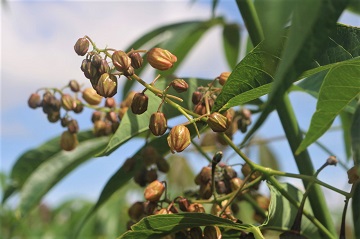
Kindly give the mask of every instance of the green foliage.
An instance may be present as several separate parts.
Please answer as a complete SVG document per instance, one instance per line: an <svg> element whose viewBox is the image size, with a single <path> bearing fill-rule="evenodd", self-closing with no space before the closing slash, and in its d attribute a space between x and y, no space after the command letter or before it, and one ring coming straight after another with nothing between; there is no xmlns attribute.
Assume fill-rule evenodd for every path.
<svg viewBox="0 0 360 239"><path fill-rule="evenodd" d="M156 238L194 227L216 226L221 228L224 238L239 237L240 233L253 233L256 239L263 238L263 230L290 230L304 194L288 183L280 183L274 175L302 179L309 199L305 205L300 233L310 238L337 238L335 228L321 190L320 185L332 190L344 196L347 201L352 197L354 226L359 222L359 207L358 186L348 193L318 180L307 147L326 133L337 116L341 115L347 159L353 156L355 165L360 165L359 134L360 54L360 29L336 23L349 1L328 0L324 1L278 1L265 3L257 1L236 1L254 47L239 63L240 50L251 47L247 41L246 46L241 45L241 25L226 22L225 17L214 17L219 1L213 0L212 15L208 21L188 21L163 26L148 32L134 42L127 50L159 46L177 56L178 61L172 68L161 72L161 77L148 84L139 77L145 67L135 70L136 75L129 74L123 90L124 97L137 82L146 88L149 104L146 113L137 115L128 110L122 118L116 131L112 136L96 137L91 130L78 133L79 146L71 152L65 152L59 147L60 136L52 139L38 147L27 151L20 156L12 169L2 199L5 211L1 213L5 231L10 239L15 222L21 228L14 235L20 238L26 238L24 233L31 225L29 218L37 225L28 236L37 237L45 235L76 238L114 238L125 231L118 228L119 224L125 225L124 218L128 219L124 193L135 189L130 181L140 170L158 167L157 163L145 164L144 146L153 146L161 160L170 153L167 138L173 136L170 132L158 137L150 136L149 121L151 114L159 110L165 114L170 123L169 128L174 127L178 119L190 129L190 137L196 151L186 151L190 154L203 157L212 165L211 177L203 186L200 181L209 175L195 176L195 182L200 186L200 190L189 190L179 197L179 189L184 190L192 184L194 177L191 166L184 157L167 157L170 166L165 193L152 212L146 214L143 208L138 218L132 217L133 227L118 238ZM95 204L84 201L76 203L72 201L66 202L53 210L46 208L51 218L45 221L33 210L41 201L42 197L67 175L83 163L96 156L108 156L132 139L141 137L144 141L132 157L131 166L127 159L108 180ZM183 78L188 85L187 92L178 93L170 86L176 71L207 31L219 24L222 28L223 51L227 62L232 71L223 88L214 80L191 77ZM258 148L259 164L255 163L240 150L262 125L272 111L277 111L300 174L280 172L277 157L267 145L260 142ZM247 117L236 111L231 118L231 125L235 130L218 133L210 140L202 138L194 139L198 134L207 133L206 122L210 113L243 107L256 101L257 108L252 113L261 113L252 128L244 137L240 147L231 140L237 126L237 119ZM216 187L222 182L226 186L226 178L234 179L222 164L218 165L210 158L218 149L228 149L233 151L245 161L251 172L243 173L243 183L225 193ZM289 90L298 90L317 98L317 106L304 140L288 99ZM183 196L191 198L190 203L197 203L197 211L200 203L209 205L204 209L208 212L220 205L222 216L216 216L209 213L182 213L151 215L159 208L176 211ZM256 186L263 180L267 181L271 196L270 206L256 202ZM223 203L244 206L246 212L263 216L266 221L255 224L255 219L243 212L233 214L229 213ZM202 90L206 92L200 97L207 112L201 115L194 111L193 92ZM20 202L15 211L6 207L7 200L16 192L20 192ZM211 196L202 198L204 185L209 188ZM66 211L70 213L65 224L61 218ZM100 50L94 47L94 52L110 54L106 49ZM214 152L203 149L201 144L210 145ZM210 107L210 100L215 100L214 105ZM359 230L355 229L356 236L360 236ZM307 184L313 186L309 191ZM354 0L350 6L354 9Z"/></svg>
<svg viewBox="0 0 360 239"><path fill-rule="evenodd" d="M138 223L132 226L131 230L119 237L119 239L124 239L147 238L151 239L166 235L170 233L179 231L185 229L189 227L206 226L218 226L224 228L231 229L248 231L254 233L255 238L259 239L263 238L262 234L252 225L240 224L208 214L200 213L177 213L179 214L156 215L150 216L142 220Z"/></svg>

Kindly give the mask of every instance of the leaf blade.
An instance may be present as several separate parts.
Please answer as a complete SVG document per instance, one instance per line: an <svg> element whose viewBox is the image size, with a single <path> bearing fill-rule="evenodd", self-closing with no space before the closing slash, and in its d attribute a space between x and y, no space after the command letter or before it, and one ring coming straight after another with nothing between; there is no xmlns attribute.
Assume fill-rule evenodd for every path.
<svg viewBox="0 0 360 239"><path fill-rule="evenodd" d="M24 215L28 213L40 200L57 182L79 165L92 157L97 152L104 147L108 140L108 137L102 137L87 140L78 145L76 149L70 152L62 151L53 156L35 170L26 181L21 192L21 199L18 208L19 215Z"/></svg>
<svg viewBox="0 0 360 239"><path fill-rule="evenodd" d="M357 79L360 74L360 65L342 65L344 66L339 66L332 69L328 72L321 87L319 94L319 99L317 104L316 111L312 117L309 129L304 139L296 151L297 155L308 147L312 143L322 136L331 125L336 116L354 99L360 94L360 81Z"/></svg>

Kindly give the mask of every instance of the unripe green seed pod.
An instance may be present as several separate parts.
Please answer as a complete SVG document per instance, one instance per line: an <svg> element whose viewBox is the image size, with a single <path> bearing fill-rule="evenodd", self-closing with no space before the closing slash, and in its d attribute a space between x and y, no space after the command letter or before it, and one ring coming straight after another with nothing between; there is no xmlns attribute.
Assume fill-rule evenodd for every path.
<svg viewBox="0 0 360 239"><path fill-rule="evenodd" d="M35 93L34 93L32 94L31 94L28 100L28 104L30 108L34 109L40 106L41 102L41 99L39 94Z"/></svg>
<svg viewBox="0 0 360 239"><path fill-rule="evenodd" d="M151 115L149 124L149 128L153 134L153 135L157 136L161 136L162 135L166 132L167 128L167 120L165 116L162 112L156 112Z"/></svg>
<svg viewBox="0 0 360 239"><path fill-rule="evenodd" d="M82 94L83 99L89 104L92 105L97 105L101 102L102 98L102 96L98 95L96 91L92 88L89 87L84 90Z"/></svg>
<svg viewBox="0 0 360 239"><path fill-rule="evenodd" d="M229 120L223 115L217 112L213 112L208 118L207 122L210 128L215 132L223 132L227 130L229 128L230 124Z"/></svg>
<svg viewBox="0 0 360 239"><path fill-rule="evenodd" d="M84 56L87 52L89 47L89 42L84 36L83 38L79 38L75 44L74 47L75 52L80 56Z"/></svg>
<svg viewBox="0 0 360 239"><path fill-rule="evenodd" d="M107 74L109 73L103 73L99 79L95 89L96 89L97 93L105 98L114 96L117 92L117 78L113 75Z"/></svg>
<svg viewBox="0 0 360 239"><path fill-rule="evenodd" d="M136 93L133 98L133 99L131 103L131 109L134 114L140 114L144 113L147 109L148 105L148 96L143 93Z"/></svg>
<svg viewBox="0 0 360 239"><path fill-rule="evenodd" d="M61 136L60 143L61 148L66 151L70 151L76 148L77 144L78 146L77 134L73 134L68 131L64 131Z"/></svg>
<svg viewBox="0 0 360 239"><path fill-rule="evenodd" d="M118 71L122 73L126 72L131 65L131 59L125 52L118 50L120 51L115 51L112 56L112 60L113 64Z"/></svg>
<svg viewBox="0 0 360 239"><path fill-rule="evenodd" d="M177 60L177 57L168 51L164 49L158 48L152 48L147 54L147 59L150 65L154 68L162 71L170 69Z"/></svg>
<svg viewBox="0 0 360 239"><path fill-rule="evenodd" d="M170 132L168 137L167 138L168 144L172 153L179 152L181 152L190 145L190 133L187 127L183 125L178 125L174 127L173 127Z"/></svg>
<svg viewBox="0 0 360 239"><path fill-rule="evenodd" d="M155 180L146 187L144 191L144 196L146 200L154 202L159 200L161 197L165 189L165 186L160 181L156 180Z"/></svg>
<svg viewBox="0 0 360 239"><path fill-rule="evenodd" d="M188 83L184 80L182 79L176 79L171 82L171 86L175 89L176 92L181 93L187 91L187 90L189 87Z"/></svg>

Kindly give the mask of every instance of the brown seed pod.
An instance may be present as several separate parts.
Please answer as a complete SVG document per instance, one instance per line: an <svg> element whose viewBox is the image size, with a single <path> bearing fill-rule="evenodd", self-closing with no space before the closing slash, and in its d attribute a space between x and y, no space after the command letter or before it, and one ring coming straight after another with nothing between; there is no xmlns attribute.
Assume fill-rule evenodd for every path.
<svg viewBox="0 0 360 239"><path fill-rule="evenodd" d="M175 89L176 92L181 93L187 91L187 90L189 87L188 83L184 80L182 79L176 79L171 82L171 86Z"/></svg>
<svg viewBox="0 0 360 239"><path fill-rule="evenodd" d="M71 91L77 93L75 92L79 92L80 88L80 87L79 83L75 80L70 80L68 86L70 87Z"/></svg>
<svg viewBox="0 0 360 239"><path fill-rule="evenodd" d="M149 128L153 135L157 136L161 136L162 135L166 132L167 128L167 120L163 112L156 112L151 115L149 123Z"/></svg>
<svg viewBox="0 0 360 239"><path fill-rule="evenodd" d="M39 94L35 93L34 93L32 94L31 94L28 100L28 106L33 109L34 109L40 106L41 102L41 99Z"/></svg>
<svg viewBox="0 0 360 239"><path fill-rule="evenodd" d="M159 201L165 189L165 187L163 183L157 180L155 180L146 187L144 191L144 196L146 200L154 202Z"/></svg>
<svg viewBox="0 0 360 239"><path fill-rule="evenodd" d="M190 133L187 127L183 125L178 125L171 129L171 130L168 137L167 138L168 144L172 153L179 152L181 152L190 145Z"/></svg>
<svg viewBox="0 0 360 239"><path fill-rule="evenodd" d="M147 54L147 60L152 67L154 68L162 71L170 69L177 60L177 57L168 51L164 49L158 48L152 48Z"/></svg>
<svg viewBox="0 0 360 239"><path fill-rule="evenodd" d="M221 232L219 228L220 227L214 226L206 226L204 229L204 239L221 239L222 237Z"/></svg>
<svg viewBox="0 0 360 239"><path fill-rule="evenodd" d="M74 98L71 95L67 94L62 94L61 101L61 106L67 111L71 111L76 107L76 103Z"/></svg>
<svg viewBox="0 0 360 239"><path fill-rule="evenodd" d="M75 149L78 144L77 134L73 134L68 131L64 131L61 136L60 141L60 145L62 149L66 151L70 151L74 149Z"/></svg>
<svg viewBox="0 0 360 239"><path fill-rule="evenodd" d="M134 114L140 114L144 113L147 109L148 105L148 96L143 93L136 93L133 98L131 105L131 109Z"/></svg>
<svg viewBox="0 0 360 239"><path fill-rule="evenodd" d="M215 132L224 132L229 128L230 124L230 122L227 117L217 112L213 112L208 118L207 122L210 128Z"/></svg>
<svg viewBox="0 0 360 239"><path fill-rule="evenodd" d="M129 55L129 56L131 59L131 66L135 69L137 69L141 67L143 63L143 59L139 53L138 52L134 52Z"/></svg>
<svg viewBox="0 0 360 239"><path fill-rule="evenodd" d="M118 82L116 77L113 75L106 73L105 73L101 75L95 88L98 94L106 98L109 97L113 97L117 92L117 86Z"/></svg>
<svg viewBox="0 0 360 239"><path fill-rule="evenodd" d="M93 88L89 87L90 88L86 88L82 93L82 96L85 101L89 104L92 105L97 105L101 102L102 98L102 96L98 95L96 91Z"/></svg>
<svg viewBox="0 0 360 239"><path fill-rule="evenodd" d="M87 52L89 47L89 41L85 38L87 37L81 37L83 38L79 38L75 44L74 47L75 52L80 56L84 56Z"/></svg>
<svg viewBox="0 0 360 239"><path fill-rule="evenodd" d="M112 60L113 64L118 71L122 73L126 72L131 65L131 59L125 52L118 50L120 51L115 51L112 56Z"/></svg>
<svg viewBox="0 0 360 239"><path fill-rule="evenodd" d="M218 78L220 85L223 85L221 86L225 85L226 82L231 73L232 72L222 72Z"/></svg>

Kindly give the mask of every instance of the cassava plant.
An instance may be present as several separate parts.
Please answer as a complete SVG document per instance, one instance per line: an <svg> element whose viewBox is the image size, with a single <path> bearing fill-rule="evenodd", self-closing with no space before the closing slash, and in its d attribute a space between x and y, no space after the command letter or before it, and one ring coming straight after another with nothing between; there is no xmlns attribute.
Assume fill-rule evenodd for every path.
<svg viewBox="0 0 360 239"><path fill-rule="evenodd" d="M49 190L68 173L93 156L108 156L128 141L137 138L143 139L143 144L133 156L119 161L119 169L108 181L95 205L85 215L72 235L76 237L88 220L113 194L133 180L143 189L143 200L134 202L128 208L128 219L122 223L128 229L118 238L271 238L345 238L345 224L354 226L354 238L360 238L360 93L360 28L336 23L346 7L357 10L358 1L335 0L313 1L262 1L238 0L237 5L244 23L230 23L215 14L217 1L213 1L212 15L208 21L193 21L163 26L146 34L126 49L96 45L96 36L82 36L73 45L76 54L81 57L80 68L88 82L82 85L73 79L62 88L40 88L30 95L28 107L42 109L51 123L60 123L65 129L60 136L21 156L12 169L11 182L4 192L3 203L15 192L22 193L17 212L24 218ZM223 27L224 52L231 71L220 72L211 79L187 78L176 75L177 68L205 32L215 26ZM258 163L245 152L254 142L254 135L272 112L277 112L299 173L283 172L274 167ZM342 119L348 157L353 159L351 168L336 158L326 146L320 145L329 155L328 159L312 159L307 148L328 131L337 115ZM177 169L176 159L171 156L183 152L190 158L204 157L208 161L194 177L192 189L175 195L164 174ZM310 94L317 98L317 107L306 133L299 128L288 94L295 90ZM341 164L348 174L349 192L320 180L317 175L328 166ZM321 187L334 191L344 197L345 204L340 227L336 227ZM74 115L81 113L84 108L92 109L93 129L82 131ZM174 37L145 49L146 44L165 31L171 31ZM301 179L305 189L304 193L290 184L281 182L282 178ZM153 79L144 79L141 75L146 66L156 71ZM240 29L246 27L249 37L247 43L241 45ZM352 221L345 221L348 202L352 203ZM266 184L270 191L270 197L259 190L260 184ZM251 206L250 216L244 217L244 202ZM318 170L312 165L315 160L326 161ZM246 52L242 60L238 60L240 51ZM140 91L134 91L135 84L142 87ZM237 159L229 163L227 155ZM120 90L124 98L116 97ZM54 160L62 161L54 167ZM49 177L36 177L42 174ZM118 87L124 81L124 87ZM168 121L178 116L177 120Z"/></svg>

